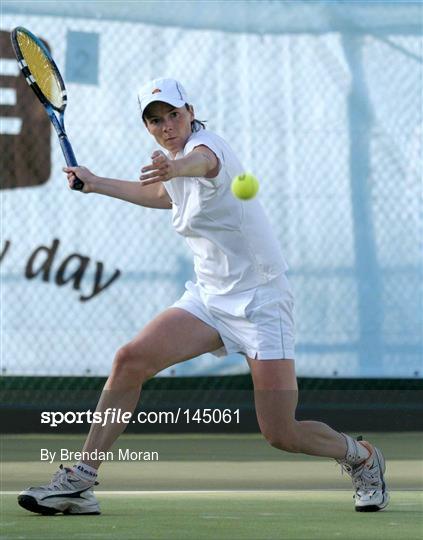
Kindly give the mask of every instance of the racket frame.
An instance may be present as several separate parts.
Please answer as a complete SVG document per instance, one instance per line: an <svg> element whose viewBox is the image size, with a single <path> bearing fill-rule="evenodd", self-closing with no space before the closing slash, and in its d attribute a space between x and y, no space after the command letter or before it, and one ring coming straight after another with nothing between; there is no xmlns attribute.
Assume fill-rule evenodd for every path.
<svg viewBox="0 0 423 540"><path fill-rule="evenodd" d="M65 84L58 68L45 44L31 32L24 27L18 26L11 33L11 40L14 51L19 67L27 82L38 98L44 107L56 131L65 160L68 166L78 166L73 150L66 133L64 123L64 115L67 103L67 94ZM63 102L60 108L51 103L44 94L31 73L18 42L18 33L26 34L42 51L54 70L55 75L60 87ZM84 184L79 178L75 178L72 189L77 190L83 190ZM58 118L55 111L59 113Z"/></svg>

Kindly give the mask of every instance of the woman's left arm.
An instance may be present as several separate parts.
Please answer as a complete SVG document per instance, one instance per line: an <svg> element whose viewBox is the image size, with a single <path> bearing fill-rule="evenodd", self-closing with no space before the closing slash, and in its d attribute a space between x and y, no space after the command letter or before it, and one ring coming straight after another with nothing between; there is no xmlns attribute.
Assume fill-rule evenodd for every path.
<svg viewBox="0 0 423 540"><path fill-rule="evenodd" d="M155 151L152 155L152 164L142 168L140 179L143 185L166 181L176 177L197 177L214 178L219 173L219 161L215 154L207 146L199 145L184 157L179 159L171 160L162 151Z"/></svg>

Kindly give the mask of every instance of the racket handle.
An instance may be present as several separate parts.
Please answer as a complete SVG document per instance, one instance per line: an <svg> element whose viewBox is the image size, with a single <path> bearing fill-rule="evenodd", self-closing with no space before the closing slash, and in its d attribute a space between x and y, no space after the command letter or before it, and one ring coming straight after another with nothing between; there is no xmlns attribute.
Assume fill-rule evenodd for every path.
<svg viewBox="0 0 423 540"><path fill-rule="evenodd" d="M81 191L84 187L84 183L77 177L76 176L73 182L72 189L75 190Z"/></svg>
<svg viewBox="0 0 423 540"><path fill-rule="evenodd" d="M59 136L60 145L67 164L69 166L78 166L72 147L66 135L62 134L64 135ZM80 191L84 188L84 184L77 176L73 182L72 190L76 190Z"/></svg>

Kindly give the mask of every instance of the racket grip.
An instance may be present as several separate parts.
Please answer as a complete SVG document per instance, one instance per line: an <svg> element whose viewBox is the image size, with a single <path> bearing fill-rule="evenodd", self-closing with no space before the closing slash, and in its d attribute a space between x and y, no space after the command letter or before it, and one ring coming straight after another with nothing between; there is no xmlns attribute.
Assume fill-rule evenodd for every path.
<svg viewBox="0 0 423 540"><path fill-rule="evenodd" d="M72 147L66 135L61 135L59 139L62 151L66 162L68 166L78 166ZM80 191L84 188L84 184L77 176L73 182L72 190L76 190Z"/></svg>
<svg viewBox="0 0 423 540"><path fill-rule="evenodd" d="M72 189L75 190L81 191L84 187L84 183L77 177L76 176L73 182Z"/></svg>

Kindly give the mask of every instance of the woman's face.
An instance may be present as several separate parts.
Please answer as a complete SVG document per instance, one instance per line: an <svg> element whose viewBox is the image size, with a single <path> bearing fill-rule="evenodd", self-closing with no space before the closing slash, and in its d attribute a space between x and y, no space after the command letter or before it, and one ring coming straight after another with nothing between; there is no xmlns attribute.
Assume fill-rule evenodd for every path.
<svg viewBox="0 0 423 540"><path fill-rule="evenodd" d="M192 107L188 111L186 107L176 108L169 104L162 102L153 102L147 108L145 114L145 123L149 132L161 146L169 151L174 156L183 149L188 139L191 135L191 123L194 119L194 113Z"/></svg>

